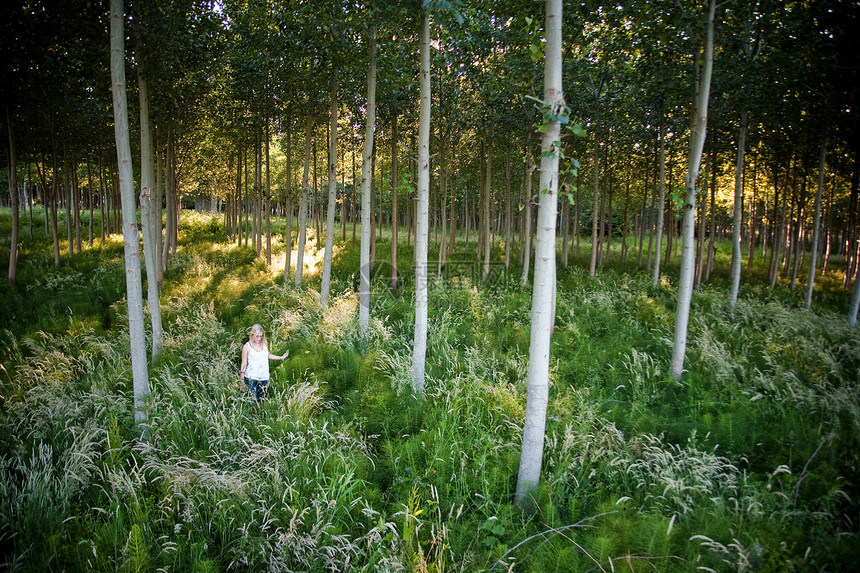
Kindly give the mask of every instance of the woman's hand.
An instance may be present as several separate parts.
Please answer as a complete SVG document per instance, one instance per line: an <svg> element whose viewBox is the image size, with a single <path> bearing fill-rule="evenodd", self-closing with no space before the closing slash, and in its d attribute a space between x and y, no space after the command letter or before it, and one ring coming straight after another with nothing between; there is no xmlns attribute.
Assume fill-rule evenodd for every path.
<svg viewBox="0 0 860 573"><path fill-rule="evenodd" d="M290 351L286 351L280 358L282 360L283 360L288 356L289 352Z"/></svg>

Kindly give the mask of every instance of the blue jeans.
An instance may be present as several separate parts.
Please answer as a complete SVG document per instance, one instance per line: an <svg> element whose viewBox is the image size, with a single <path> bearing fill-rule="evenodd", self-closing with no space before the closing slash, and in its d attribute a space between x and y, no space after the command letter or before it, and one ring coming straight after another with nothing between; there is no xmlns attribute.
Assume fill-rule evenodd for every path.
<svg viewBox="0 0 860 573"><path fill-rule="evenodd" d="M256 380L244 378L245 383L251 395L259 402L265 396L267 392L268 380Z"/></svg>

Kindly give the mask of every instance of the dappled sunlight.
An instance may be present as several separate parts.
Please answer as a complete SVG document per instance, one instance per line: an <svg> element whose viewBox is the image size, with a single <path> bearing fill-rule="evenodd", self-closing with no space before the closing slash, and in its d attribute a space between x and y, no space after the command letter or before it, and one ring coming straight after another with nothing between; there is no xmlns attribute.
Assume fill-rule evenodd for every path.
<svg viewBox="0 0 860 573"><path fill-rule="evenodd" d="M332 343L342 339L349 326L352 324L356 315L359 301L358 293L354 292L350 292L331 300L329 307L325 311L319 329L320 335L328 342Z"/></svg>
<svg viewBox="0 0 860 573"><path fill-rule="evenodd" d="M316 243L311 237L311 233L308 233L303 260L303 279L317 278L321 276L325 251L324 247L316 248ZM282 276L286 260L285 246L281 236L273 236L272 243L272 263L269 267L267 273L270 278L274 279ZM290 276L294 278L298 255L297 245L291 252ZM336 244L333 250L335 257L343 248Z"/></svg>

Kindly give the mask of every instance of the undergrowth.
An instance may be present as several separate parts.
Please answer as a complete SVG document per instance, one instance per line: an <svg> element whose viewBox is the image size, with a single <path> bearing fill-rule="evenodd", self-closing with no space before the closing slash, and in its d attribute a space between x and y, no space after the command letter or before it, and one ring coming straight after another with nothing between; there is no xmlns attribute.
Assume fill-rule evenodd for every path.
<svg viewBox="0 0 860 573"><path fill-rule="evenodd" d="M111 244L83 253L56 272L34 252L23 257L26 296L71 302L66 312L55 306L39 320L23 306L13 312L30 322L0 332L0 566L8 570L179 571L613 571L742 571L849 570L857 567L860 333L827 309L802 310L788 297L747 286L731 312L722 285L706 285L693 296L685 376L679 384L667 377L676 295L669 281L653 288L649 276L607 268L592 278L576 264L559 274L543 477L534 516L524 516L512 503L521 446L528 360L530 292L515 279L484 285L461 264L431 279L426 396L418 401L411 394L412 293L405 282L395 293L383 271L373 276L370 332L360 337L353 284L357 245L338 252L331 304L322 310L315 280L299 288L257 260L252 248L225 245L218 221L185 215L181 250L173 257L163 288L164 358L151 366L146 439L133 424L127 324L115 281L121 271ZM264 324L271 348L290 353L285 362L273 362L269 394L260 404L248 397L236 373L241 346L252 323ZM101 293L90 308L78 301L88 290ZM475 251L461 247L459 261Z"/></svg>

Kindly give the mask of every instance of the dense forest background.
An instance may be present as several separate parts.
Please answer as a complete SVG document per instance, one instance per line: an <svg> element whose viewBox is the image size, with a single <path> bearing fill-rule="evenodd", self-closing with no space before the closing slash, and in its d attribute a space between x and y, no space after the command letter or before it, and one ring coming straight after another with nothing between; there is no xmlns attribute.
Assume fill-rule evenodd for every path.
<svg viewBox="0 0 860 573"><path fill-rule="evenodd" d="M10 263L0 290L0 565L11 570L377 570L381 571L844 570L857 567L860 335L858 331L859 189L857 2L584 2L564 6L561 49L564 107L550 110L543 98L547 32L542 2L317 2L101 2L44 0L16 3L0 23L0 94L5 161L0 194L0 259ZM527 508L515 500L534 355L534 297L539 275L554 285L542 476ZM264 324L273 350L291 355L273 367L270 397L259 405L245 395L238 374L239 352L252 323ZM554 263L546 267L536 255L546 190L539 182L542 140L552 124L562 129L552 153L559 161ZM701 169L688 173L701 84L713 55ZM128 126L122 133L117 96L127 92ZM691 277L692 304L682 305L683 276Z"/></svg>

